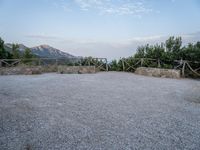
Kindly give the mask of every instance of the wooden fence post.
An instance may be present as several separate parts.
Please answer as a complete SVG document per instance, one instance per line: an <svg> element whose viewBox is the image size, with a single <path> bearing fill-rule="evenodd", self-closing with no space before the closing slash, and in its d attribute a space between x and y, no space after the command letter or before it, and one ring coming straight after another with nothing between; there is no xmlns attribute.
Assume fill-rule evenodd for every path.
<svg viewBox="0 0 200 150"><path fill-rule="evenodd" d="M144 61L144 60L145 59L141 58L141 64L140 64L142 68Z"/></svg>
<svg viewBox="0 0 200 150"><path fill-rule="evenodd" d="M123 71L125 71L124 59L122 59L122 63Z"/></svg>
<svg viewBox="0 0 200 150"><path fill-rule="evenodd" d="M108 64L107 58L106 60L106 71L109 71Z"/></svg>
<svg viewBox="0 0 200 150"><path fill-rule="evenodd" d="M90 63L91 59L89 57L88 62L89 66L91 66L91 61Z"/></svg>
<svg viewBox="0 0 200 150"><path fill-rule="evenodd" d="M185 77L185 70L186 62L184 60L182 70L182 77Z"/></svg>
<svg viewBox="0 0 200 150"><path fill-rule="evenodd" d="M158 59L158 68L161 68L160 59Z"/></svg>
<svg viewBox="0 0 200 150"><path fill-rule="evenodd" d="M80 59L79 64L79 66L82 66L82 59Z"/></svg>

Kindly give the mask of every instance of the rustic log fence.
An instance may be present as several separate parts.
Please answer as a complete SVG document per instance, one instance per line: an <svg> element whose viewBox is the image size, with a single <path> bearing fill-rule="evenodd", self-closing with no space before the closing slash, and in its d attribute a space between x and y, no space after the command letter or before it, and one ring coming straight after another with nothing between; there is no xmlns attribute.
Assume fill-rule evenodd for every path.
<svg viewBox="0 0 200 150"><path fill-rule="evenodd" d="M14 67L22 65L35 66L47 66L51 65L56 66L60 65L73 66L94 66L101 71L108 71L108 62L106 58L32 58L30 59L0 59L0 68L5 67Z"/></svg>
<svg viewBox="0 0 200 150"><path fill-rule="evenodd" d="M60 65L75 66L94 66L100 71L112 71L112 70L106 58L94 58L88 57L90 58L42 58L22 59L0 59L0 68L5 67L14 67L22 65L37 66L48 66L52 65L56 67ZM188 72L192 73L196 76L200 77L200 62L195 61L179 60L164 62L159 59L143 58L133 58L129 59L121 58L120 61L122 67L122 71L127 72L133 72L139 67L150 67L161 68L165 68L167 67L165 66L170 64L171 68L168 69L176 69L181 70L181 73L184 78Z"/></svg>
<svg viewBox="0 0 200 150"><path fill-rule="evenodd" d="M127 72L133 72L139 67L148 67L163 68L167 68L166 66L170 64L169 70L170 69L176 69L181 70L182 77L185 77L187 72L189 72L195 75L196 76L200 77L200 62L194 61L183 60L179 60L164 62L159 59L143 58L136 58L128 59L122 58L120 60L122 67L122 71Z"/></svg>
<svg viewBox="0 0 200 150"><path fill-rule="evenodd" d="M139 67L156 67L160 68L161 66L160 60L148 58L136 58L132 59L132 61L130 62L126 60L128 59L122 58L121 60L122 66L122 70L125 71L131 72L134 71Z"/></svg>
<svg viewBox="0 0 200 150"><path fill-rule="evenodd" d="M186 69L187 68L195 75L200 77L200 72L199 74L200 68L200 62L195 61L193 62L194 61L180 60L176 60L175 62L179 63L177 64L179 65L174 68L176 69L180 69L183 77L185 77ZM192 66L193 63L193 66L197 66L194 68Z"/></svg>

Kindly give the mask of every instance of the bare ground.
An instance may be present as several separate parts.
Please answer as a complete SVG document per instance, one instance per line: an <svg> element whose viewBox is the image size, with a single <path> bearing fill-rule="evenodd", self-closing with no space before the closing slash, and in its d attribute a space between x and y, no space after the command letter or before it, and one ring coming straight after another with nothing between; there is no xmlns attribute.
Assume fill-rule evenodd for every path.
<svg viewBox="0 0 200 150"><path fill-rule="evenodd" d="M27 149L39 150L82 149L153 149L200 149L200 81L187 79L167 79L139 76L129 73L122 73L110 72L106 73L74 75L47 74L32 76L0 76L0 149L16 150Z"/></svg>

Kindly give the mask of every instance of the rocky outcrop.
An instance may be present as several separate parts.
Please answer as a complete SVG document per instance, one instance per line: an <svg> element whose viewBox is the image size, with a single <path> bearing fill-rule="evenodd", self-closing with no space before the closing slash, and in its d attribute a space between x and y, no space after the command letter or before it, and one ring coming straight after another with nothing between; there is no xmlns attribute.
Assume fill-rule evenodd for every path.
<svg viewBox="0 0 200 150"><path fill-rule="evenodd" d="M136 69L135 74L150 76L156 77L171 78L181 78L181 74L180 70L171 69L167 69L153 68L140 67Z"/></svg>

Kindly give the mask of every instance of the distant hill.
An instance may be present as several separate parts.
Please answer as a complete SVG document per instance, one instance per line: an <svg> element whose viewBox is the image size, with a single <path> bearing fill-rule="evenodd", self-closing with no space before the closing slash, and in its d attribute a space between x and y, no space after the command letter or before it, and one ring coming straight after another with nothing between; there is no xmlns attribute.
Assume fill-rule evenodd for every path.
<svg viewBox="0 0 200 150"><path fill-rule="evenodd" d="M42 45L35 47L31 48L32 53L40 57L55 58L74 58L76 57L70 54L57 49L47 45Z"/></svg>
<svg viewBox="0 0 200 150"><path fill-rule="evenodd" d="M12 49L9 44L4 44L4 47L6 51L11 52L12 50Z"/></svg>
<svg viewBox="0 0 200 150"><path fill-rule="evenodd" d="M30 49L34 55L35 55L42 58L75 58L77 57L70 54L57 49L52 47L48 45L41 45L39 46L30 48ZM22 44L19 44L19 48L20 52L21 52L25 51L26 47L27 49L28 47ZM6 45L5 43L5 48L7 51L11 51L12 49L12 44L8 43Z"/></svg>
<svg viewBox="0 0 200 150"><path fill-rule="evenodd" d="M11 52L12 50L12 44L8 43L7 42L4 46L7 51ZM26 47L26 46L22 44L18 44L19 46L19 51L22 52L27 48L29 47Z"/></svg>

